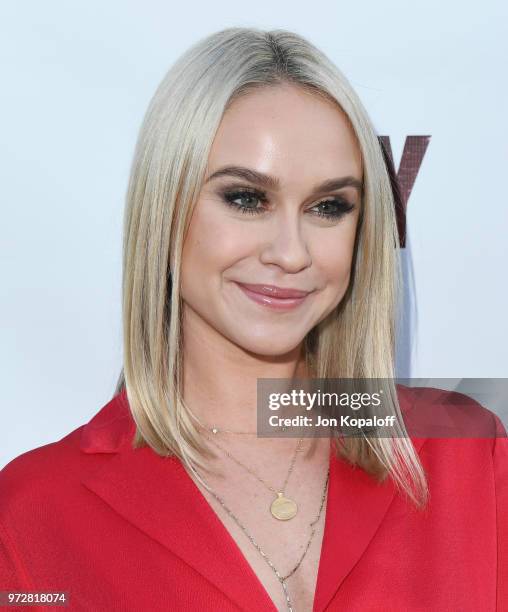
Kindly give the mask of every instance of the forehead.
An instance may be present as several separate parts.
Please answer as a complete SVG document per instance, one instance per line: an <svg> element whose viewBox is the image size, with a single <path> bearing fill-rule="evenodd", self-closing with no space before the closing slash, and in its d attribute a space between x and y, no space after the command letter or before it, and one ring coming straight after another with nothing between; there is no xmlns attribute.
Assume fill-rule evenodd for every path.
<svg viewBox="0 0 508 612"><path fill-rule="evenodd" d="M361 178L362 172L361 153L353 130L346 116L336 103L292 85L279 85L255 90L235 100L224 114L211 148L208 166L211 171L222 165L231 164L243 165L279 176L283 182L297 176L302 180L348 174Z"/></svg>

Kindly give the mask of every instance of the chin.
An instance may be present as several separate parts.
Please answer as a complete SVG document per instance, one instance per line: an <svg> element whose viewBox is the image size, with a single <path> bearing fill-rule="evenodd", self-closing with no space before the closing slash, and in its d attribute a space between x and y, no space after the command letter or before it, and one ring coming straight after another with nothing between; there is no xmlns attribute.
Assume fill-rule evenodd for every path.
<svg viewBox="0 0 508 612"><path fill-rule="evenodd" d="M294 338L278 338L267 334L266 336L250 337L242 337L234 340L238 346L251 353L262 356L269 356L273 357L286 355L297 348L303 340L305 336Z"/></svg>

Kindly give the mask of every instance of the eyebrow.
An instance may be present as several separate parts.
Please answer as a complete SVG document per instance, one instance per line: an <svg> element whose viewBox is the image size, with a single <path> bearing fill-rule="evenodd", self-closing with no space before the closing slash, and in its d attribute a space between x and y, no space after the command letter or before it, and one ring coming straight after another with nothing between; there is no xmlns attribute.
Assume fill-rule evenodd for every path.
<svg viewBox="0 0 508 612"><path fill-rule="evenodd" d="M231 176L243 179L269 190L276 191L280 189L280 183L279 179L271 175L259 172L249 168L241 166L225 166L217 170L206 179L205 183L217 178L224 176ZM359 180L352 176L347 176L329 179L319 184L314 187L314 192L319 193L323 192L334 191L349 186L353 187L361 194L363 187L362 181Z"/></svg>

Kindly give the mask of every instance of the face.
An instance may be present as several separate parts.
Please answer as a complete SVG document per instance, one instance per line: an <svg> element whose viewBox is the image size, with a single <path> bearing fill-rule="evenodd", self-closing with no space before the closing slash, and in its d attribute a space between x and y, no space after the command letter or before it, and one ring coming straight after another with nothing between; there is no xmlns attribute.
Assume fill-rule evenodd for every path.
<svg viewBox="0 0 508 612"><path fill-rule="evenodd" d="M259 355L283 355L299 347L304 337L340 303L349 283L356 230L361 201L362 161L354 134L341 110L334 104L291 85L282 85L252 92L234 102L224 115L211 149L204 183L191 219L182 254L182 293L185 326L193 324L221 336L244 349Z"/></svg>

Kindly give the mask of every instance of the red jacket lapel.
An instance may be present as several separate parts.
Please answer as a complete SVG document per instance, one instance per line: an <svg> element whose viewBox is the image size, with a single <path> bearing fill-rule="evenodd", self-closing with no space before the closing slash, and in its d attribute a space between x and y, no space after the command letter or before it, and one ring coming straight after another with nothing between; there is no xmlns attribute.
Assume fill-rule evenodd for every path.
<svg viewBox="0 0 508 612"><path fill-rule="evenodd" d="M82 430L81 449L84 453L111 453L115 455L97 471L84 477L82 483L106 502L120 515L179 557L222 591L229 598L243 609L275 612L275 608L268 594L225 527L177 459L161 457L148 447L133 450L130 445L135 425L130 413L125 391L108 403ZM360 469L351 467L343 461L331 456L329 489L326 505L325 528L313 612L324 610L344 580L364 553L383 519L395 495L395 488L390 479L382 486ZM412 441L418 451L424 439L417 439Z"/></svg>
<svg viewBox="0 0 508 612"><path fill-rule="evenodd" d="M195 484L175 458L162 458L150 448L131 449L130 443L134 430L134 421L130 418L125 395L122 393L105 406L82 431L81 448L84 453L106 452L115 454L107 464L92 474L82 479L82 483L106 502L120 515L179 557L222 591L241 608L274 611L274 607L270 598L233 539Z"/></svg>
<svg viewBox="0 0 508 612"><path fill-rule="evenodd" d="M325 610L342 583L363 555L383 520L397 492L395 486L389 477L382 485L360 468L354 467L342 460L333 458L330 463L330 478L322 550L316 589L313 612ZM398 396L401 410L404 415L414 404L415 396L411 390L398 385ZM423 437L411 439L417 453L426 439Z"/></svg>

